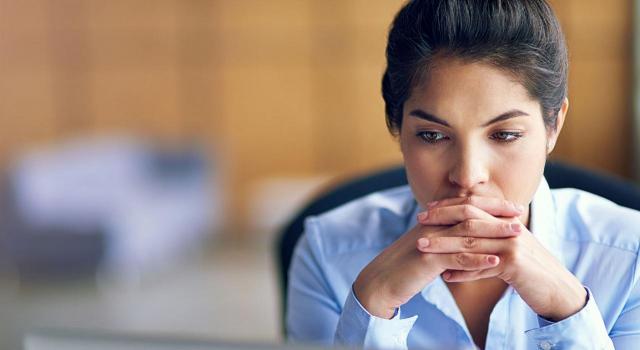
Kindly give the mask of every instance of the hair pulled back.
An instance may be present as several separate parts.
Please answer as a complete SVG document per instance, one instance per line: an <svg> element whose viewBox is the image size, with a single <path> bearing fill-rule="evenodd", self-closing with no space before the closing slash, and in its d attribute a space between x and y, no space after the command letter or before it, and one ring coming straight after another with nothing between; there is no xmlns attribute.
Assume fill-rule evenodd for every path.
<svg viewBox="0 0 640 350"><path fill-rule="evenodd" d="M403 106L414 88L429 75L429 70L440 58L456 58L468 62L479 62L489 64L514 75L523 85L531 97L540 101L545 126L549 130L555 130L557 114L567 93L568 60L564 37L560 26L550 6L543 0L412 0L405 4L396 16L390 28L386 51L387 65L382 81L382 93L385 104L386 121L390 132L395 135L399 133L402 124Z"/></svg>

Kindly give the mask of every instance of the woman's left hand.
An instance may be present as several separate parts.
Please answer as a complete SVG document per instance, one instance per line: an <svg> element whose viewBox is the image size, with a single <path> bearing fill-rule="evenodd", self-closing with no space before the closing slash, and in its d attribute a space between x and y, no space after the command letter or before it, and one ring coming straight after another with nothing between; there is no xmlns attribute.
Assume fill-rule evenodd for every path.
<svg viewBox="0 0 640 350"><path fill-rule="evenodd" d="M492 224L501 225L507 220L521 224L521 234L507 238L486 238L480 233L469 233L469 237L436 237L419 242L418 249L426 253L454 253L458 252L496 254L501 258L497 267L481 270L469 271L455 271L449 270L443 273L443 278L448 282L463 282L495 277L501 279L513 287L524 301L540 316L553 321L558 321L573 315L585 306L586 292L580 281L559 262L533 235L517 218L502 219L492 216ZM465 218L465 206L483 202L483 197L471 197L444 199L429 208L427 218L419 216L419 223L425 225L456 225L471 218ZM445 218L458 217L455 222ZM455 210L460 212L451 215Z"/></svg>

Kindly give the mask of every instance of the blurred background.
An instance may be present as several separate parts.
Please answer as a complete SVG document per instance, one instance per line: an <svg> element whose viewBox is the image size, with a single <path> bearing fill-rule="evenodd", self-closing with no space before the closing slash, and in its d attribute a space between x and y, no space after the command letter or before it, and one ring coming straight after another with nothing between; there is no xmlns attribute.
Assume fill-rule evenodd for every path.
<svg viewBox="0 0 640 350"><path fill-rule="evenodd" d="M387 29L402 0L0 0L0 349L19 348L24 334L34 328L66 328L214 339L277 342L281 340L279 295L273 245L280 227L310 196L336 181L402 162L398 147L386 130L380 87ZM632 180L634 176L634 119L633 0L552 0L563 26L570 51L570 113L553 157Z"/></svg>

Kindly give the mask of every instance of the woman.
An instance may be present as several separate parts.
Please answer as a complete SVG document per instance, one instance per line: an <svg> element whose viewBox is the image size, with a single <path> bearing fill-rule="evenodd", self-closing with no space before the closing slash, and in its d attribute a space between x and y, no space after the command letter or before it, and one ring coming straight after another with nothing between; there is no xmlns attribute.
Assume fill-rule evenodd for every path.
<svg viewBox="0 0 640 350"><path fill-rule="evenodd" d="M543 0L417 0L408 2L397 15L390 30L387 48L387 67L382 84L388 127L400 143L410 186L373 194L306 221L305 233L295 251L290 274L287 326L291 340L376 348L599 349L633 349L640 345L640 296L638 260L640 212L618 206L594 195L574 189L550 190L542 175L547 155L553 150L567 113L567 57L563 34L550 6Z"/></svg>

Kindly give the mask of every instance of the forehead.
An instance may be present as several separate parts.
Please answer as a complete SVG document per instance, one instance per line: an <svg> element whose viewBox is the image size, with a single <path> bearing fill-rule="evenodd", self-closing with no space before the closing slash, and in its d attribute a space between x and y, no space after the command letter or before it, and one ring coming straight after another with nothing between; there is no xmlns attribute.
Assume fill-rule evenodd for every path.
<svg viewBox="0 0 640 350"><path fill-rule="evenodd" d="M539 102L531 97L526 89L514 75L488 64L480 62L469 63L456 59L442 59L431 66L429 71L417 86L413 90L410 97L406 102L404 110L406 114L412 109L419 108L444 118L465 117L477 117L481 119L500 114L510 109L518 109L525 110L528 114L539 112L540 108Z"/></svg>

